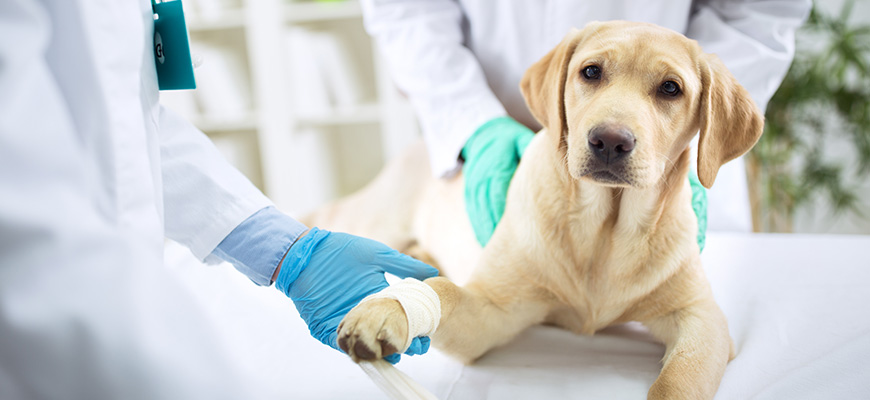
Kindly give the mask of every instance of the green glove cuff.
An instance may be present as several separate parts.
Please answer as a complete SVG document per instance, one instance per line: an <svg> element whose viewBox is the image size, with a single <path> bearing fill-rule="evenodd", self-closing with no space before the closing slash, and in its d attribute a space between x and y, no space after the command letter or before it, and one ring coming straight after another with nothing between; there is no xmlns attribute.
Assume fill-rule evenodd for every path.
<svg viewBox="0 0 870 400"><path fill-rule="evenodd" d="M696 173L690 170L689 175L689 180L692 193L692 207L697 219L698 226L697 239L700 250L703 251L705 244L705 239L707 227L707 196L706 189L702 186Z"/></svg>
<svg viewBox="0 0 870 400"><path fill-rule="evenodd" d="M534 132L527 127L508 116L504 116L489 120L478 128L467 141L461 152L463 159L467 161L486 149L493 140L514 140L516 152L520 158L531 140L534 136Z"/></svg>
<svg viewBox="0 0 870 400"><path fill-rule="evenodd" d="M507 190L521 156L534 135L532 131L510 117L500 117L491 120L480 126L466 143L461 153L464 160L463 171L465 182L465 199L466 209L477 240L483 247L488 242L504 212Z"/></svg>

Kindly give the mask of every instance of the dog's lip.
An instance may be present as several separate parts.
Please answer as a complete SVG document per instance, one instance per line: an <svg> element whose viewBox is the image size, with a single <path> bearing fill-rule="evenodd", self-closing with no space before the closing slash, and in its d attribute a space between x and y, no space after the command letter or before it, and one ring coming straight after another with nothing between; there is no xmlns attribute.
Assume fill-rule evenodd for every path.
<svg viewBox="0 0 870 400"><path fill-rule="evenodd" d="M581 175L584 177L588 177L597 182L609 184L622 184L631 186L630 182L619 174L615 173L609 169L596 169L598 170L593 170L585 171L587 172Z"/></svg>

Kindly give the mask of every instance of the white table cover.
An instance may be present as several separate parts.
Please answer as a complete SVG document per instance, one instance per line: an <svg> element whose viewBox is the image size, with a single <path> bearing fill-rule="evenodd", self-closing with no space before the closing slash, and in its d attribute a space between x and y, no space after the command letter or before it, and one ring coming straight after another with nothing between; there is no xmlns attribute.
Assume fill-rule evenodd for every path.
<svg viewBox="0 0 870 400"><path fill-rule="evenodd" d="M870 399L870 236L738 234L710 233L702 259L717 300L727 316L738 354L727 368L716 399ZM434 349L424 356L406 357L397 366L441 399L643 399L660 370L664 348L638 324L626 324L586 337L549 327L533 327L512 342L487 354L472 366L463 366ZM275 289L257 287L228 265L202 266L182 247L169 243L166 252L166 263L171 275L186 283L220 331L216 333L237 353L238 364L251 373L251 398L306 399L382 399L387 398L348 357L312 339L291 302Z"/></svg>

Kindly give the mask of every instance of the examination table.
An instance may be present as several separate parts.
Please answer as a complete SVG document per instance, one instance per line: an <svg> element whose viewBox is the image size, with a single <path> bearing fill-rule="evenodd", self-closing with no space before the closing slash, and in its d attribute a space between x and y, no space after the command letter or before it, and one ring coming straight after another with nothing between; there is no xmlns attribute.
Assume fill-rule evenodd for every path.
<svg viewBox="0 0 870 400"><path fill-rule="evenodd" d="M717 301L727 316L738 355L727 367L716 399L870 399L870 236L731 234L710 232L702 258ZM491 351L471 366L462 365L434 349L422 356L403 357L398 367L441 399L643 399L660 371L664 348L637 323L611 327L589 338L546 326L532 327L506 346ZM253 375L251 398L302 399L383 399L387 398L350 358L312 339L290 300L273 288L257 287L227 264L203 266L185 249L174 243L166 244L166 267L192 291L214 323L215 331L236 355L239 364Z"/></svg>

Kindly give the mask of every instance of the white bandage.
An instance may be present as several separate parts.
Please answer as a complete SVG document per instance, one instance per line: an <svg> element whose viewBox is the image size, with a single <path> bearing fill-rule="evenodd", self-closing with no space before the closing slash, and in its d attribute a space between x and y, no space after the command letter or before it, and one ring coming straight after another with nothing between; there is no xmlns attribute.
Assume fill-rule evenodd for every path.
<svg viewBox="0 0 870 400"><path fill-rule="evenodd" d="M375 383L379 388L395 400L439 400L432 393L384 359L372 361L363 361L358 364L368 375Z"/></svg>
<svg viewBox="0 0 870 400"><path fill-rule="evenodd" d="M439 295L428 285L418 280L411 278L406 278L400 282L390 286L377 293L372 294L363 299L361 303L369 300L381 298L395 299L399 302L404 310L408 323L408 335L400 352L407 350L415 337L432 335L436 330L441 318L441 307Z"/></svg>

